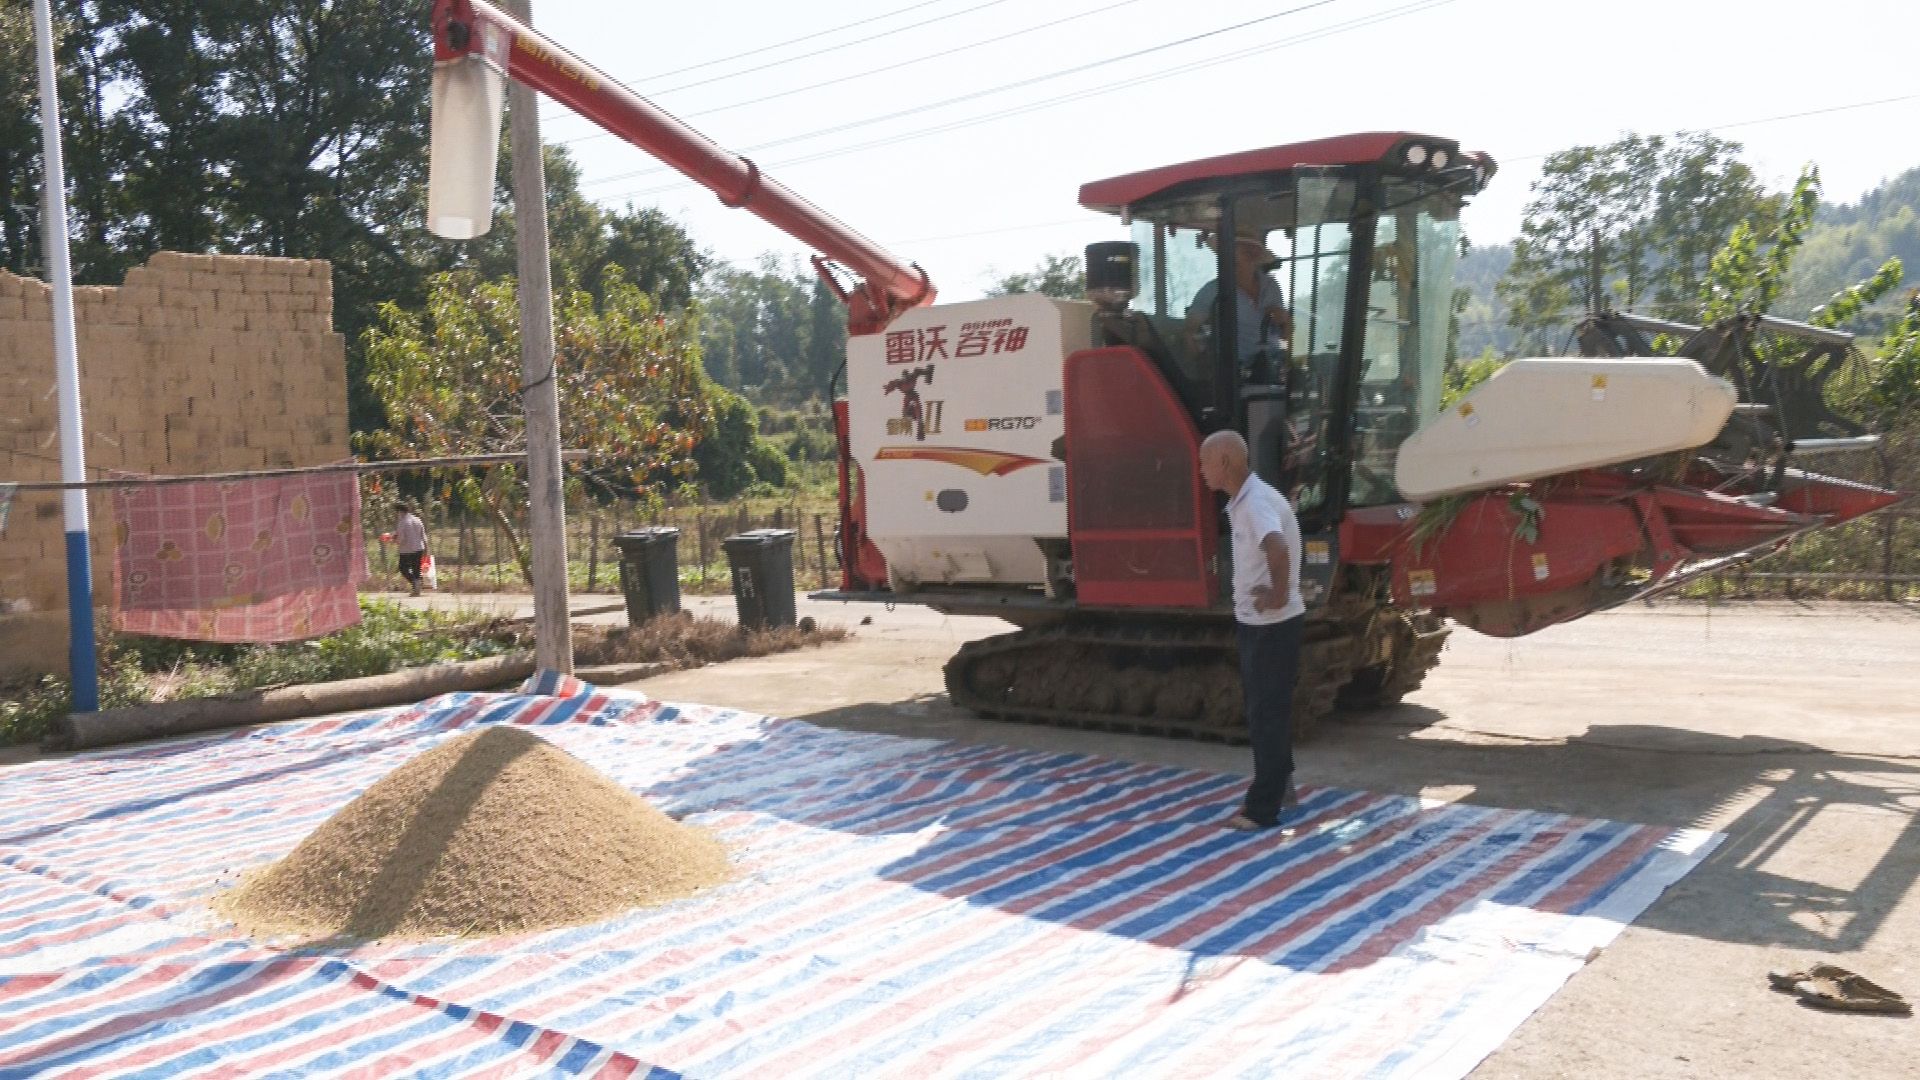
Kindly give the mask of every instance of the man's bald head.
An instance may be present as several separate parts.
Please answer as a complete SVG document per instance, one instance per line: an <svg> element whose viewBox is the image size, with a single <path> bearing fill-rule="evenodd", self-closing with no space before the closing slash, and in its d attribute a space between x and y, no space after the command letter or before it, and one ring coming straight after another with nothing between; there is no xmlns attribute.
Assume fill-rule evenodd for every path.
<svg viewBox="0 0 1920 1080"><path fill-rule="evenodd" d="M1244 468L1249 460L1249 451L1244 438L1236 431L1229 429L1212 432L1202 441L1200 448L1201 457L1205 458L1211 455L1221 456L1224 461L1235 463Z"/></svg>
<svg viewBox="0 0 1920 1080"><path fill-rule="evenodd" d="M1203 480L1210 489L1222 491L1230 496L1236 493L1250 471L1248 447L1243 437L1236 431L1227 429L1214 432L1205 438L1200 446L1200 466Z"/></svg>

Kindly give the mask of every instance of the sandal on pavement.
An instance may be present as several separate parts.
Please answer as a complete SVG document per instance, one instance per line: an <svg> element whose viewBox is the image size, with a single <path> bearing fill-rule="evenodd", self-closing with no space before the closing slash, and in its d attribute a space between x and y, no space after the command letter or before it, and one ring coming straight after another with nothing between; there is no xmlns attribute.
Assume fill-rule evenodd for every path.
<svg viewBox="0 0 1920 1080"><path fill-rule="evenodd" d="M1837 965L1817 963L1803 971L1787 973L1770 973L1768 979L1773 989L1794 994L1805 1004L1825 1009L1893 1015L1911 1015L1912 1008L1903 996Z"/></svg>

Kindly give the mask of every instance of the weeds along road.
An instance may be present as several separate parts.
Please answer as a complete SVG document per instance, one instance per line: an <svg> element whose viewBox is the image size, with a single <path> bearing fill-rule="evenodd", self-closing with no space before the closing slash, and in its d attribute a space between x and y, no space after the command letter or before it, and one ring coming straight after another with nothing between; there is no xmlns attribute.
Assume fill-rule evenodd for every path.
<svg viewBox="0 0 1920 1080"><path fill-rule="evenodd" d="M1510 642L1459 631L1427 685L1402 706L1329 724L1298 756L1302 782L1721 831L1728 838L1483 1063L1474 1077L1888 1077L1911 1074L1920 1053L1920 1020L1816 1012L1767 989L1765 973L1827 958L1915 998L1920 995L1920 828L1920 605L1681 602L1621 609ZM1251 762L1243 748L974 720L945 703L940 667L961 641L1005 630L997 620L951 619L914 607L802 603L802 614L851 626L858 636L840 645L672 674L643 684L656 697L746 708L846 728L1106 754L1129 759L1245 773Z"/></svg>

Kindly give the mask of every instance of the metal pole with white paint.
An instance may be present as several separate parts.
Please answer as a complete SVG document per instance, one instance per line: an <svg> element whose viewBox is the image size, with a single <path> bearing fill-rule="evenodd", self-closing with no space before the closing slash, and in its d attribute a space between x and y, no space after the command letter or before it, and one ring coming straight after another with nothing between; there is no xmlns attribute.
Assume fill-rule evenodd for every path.
<svg viewBox="0 0 1920 1080"><path fill-rule="evenodd" d="M55 70L50 0L34 0L44 164L44 247L52 288L53 325L59 406L62 480L67 484L85 481L84 447L62 157ZM74 712L94 712L99 706L98 676L95 650L87 502L85 489L69 489L63 493L70 631L69 660Z"/></svg>

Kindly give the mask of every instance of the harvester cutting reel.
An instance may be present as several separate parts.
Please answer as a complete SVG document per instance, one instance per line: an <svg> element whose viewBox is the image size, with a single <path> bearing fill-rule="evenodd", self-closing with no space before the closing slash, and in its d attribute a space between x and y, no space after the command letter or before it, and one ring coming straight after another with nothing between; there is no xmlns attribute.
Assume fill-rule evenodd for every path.
<svg viewBox="0 0 1920 1080"><path fill-rule="evenodd" d="M1746 312L1703 327L1617 311L1590 314L1576 329L1581 356L1602 358L1672 355L1697 361L1710 373L1733 383L1740 401L1720 437L1697 453L1728 474L1762 472L1761 490L1780 492L1791 460L1849 451L1878 451L1880 439L1863 422L1836 413L1833 402L1856 398L1867 376L1867 361L1853 347L1853 335L1843 331Z"/></svg>

